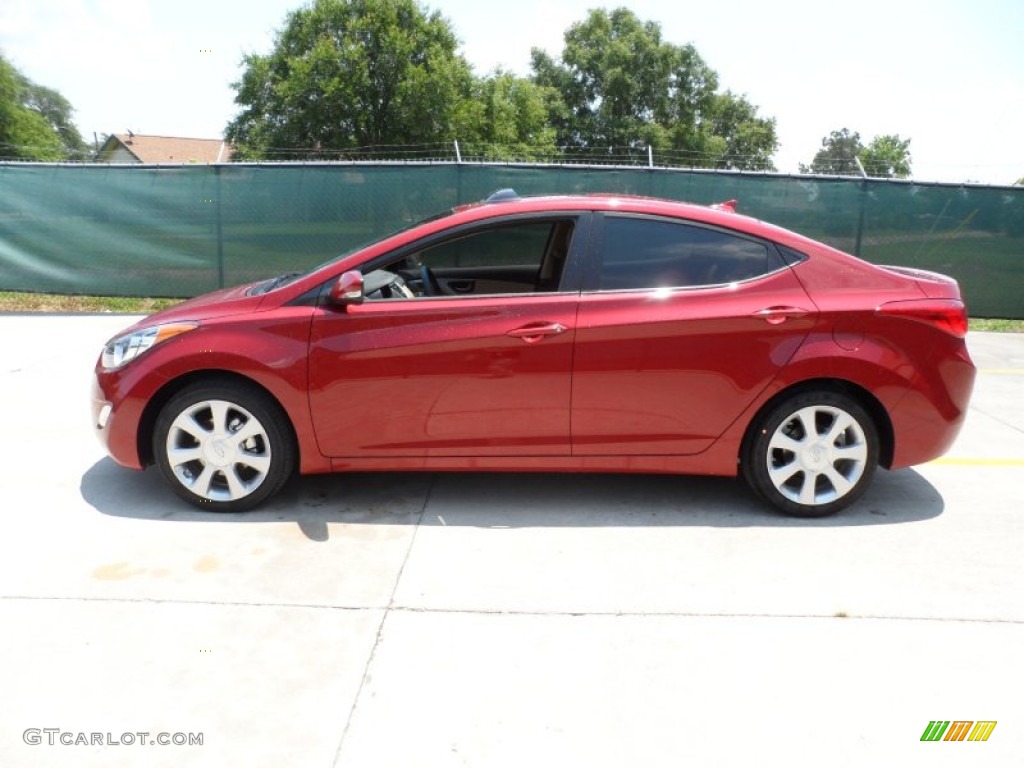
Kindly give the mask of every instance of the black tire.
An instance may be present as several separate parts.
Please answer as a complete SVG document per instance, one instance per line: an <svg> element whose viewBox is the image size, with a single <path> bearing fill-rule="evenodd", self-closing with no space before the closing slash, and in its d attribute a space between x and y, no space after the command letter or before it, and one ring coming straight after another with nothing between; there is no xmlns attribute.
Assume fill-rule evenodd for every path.
<svg viewBox="0 0 1024 768"><path fill-rule="evenodd" d="M217 512L238 512L252 509L280 490L295 471L297 452L290 422L276 402L255 386L228 380L212 380L188 386L169 400L161 410L156 421L152 441L153 454L162 474L181 498L202 509Z"/></svg>
<svg viewBox="0 0 1024 768"><path fill-rule="evenodd" d="M804 517L820 517L835 513L857 500L869 486L878 462L879 446L878 431L870 415L857 401L838 392L813 391L794 395L759 416L751 425L741 462L744 477L758 496L788 515Z"/></svg>

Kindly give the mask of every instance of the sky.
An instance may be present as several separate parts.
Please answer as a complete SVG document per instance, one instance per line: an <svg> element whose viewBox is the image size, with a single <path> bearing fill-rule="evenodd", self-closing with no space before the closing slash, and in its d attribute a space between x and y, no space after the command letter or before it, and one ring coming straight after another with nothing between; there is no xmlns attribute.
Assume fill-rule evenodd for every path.
<svg viewBox="0 0 1024 768"><path fill-rule="evenodd" d="M894 134L911 139L913 177L919 180L1011 184L1024 175L1024 3L1019 0L868 0L840 3L798 0L709 2L650 0L520 0L435 0L421 4L439 11L452 22L464 54L479 75L500 66L528 76L530 49L535 46L559 55L565 29L593 7L627 6L642 19L660 22L665 41L692 45L719 75L720 86L747 96L763 116L776 118L780 146L774 160L779 171L796 173L800 162L809 163L825 135L844 127L859 132L865 144L877 135ZM288 12L304 5L306 0L1 0L0 5L0 50L31 80L60 91L76 108L75 121L90 143L95 131L218 138L238 110L230 84L240 78L243 54L269 52Z"/></svg>

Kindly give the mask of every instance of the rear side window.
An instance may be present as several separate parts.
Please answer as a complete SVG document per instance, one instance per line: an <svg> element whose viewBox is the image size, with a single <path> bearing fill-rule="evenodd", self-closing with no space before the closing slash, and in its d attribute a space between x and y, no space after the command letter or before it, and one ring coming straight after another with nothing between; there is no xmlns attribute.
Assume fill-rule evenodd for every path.
<svg viewBox="0 0 1024 768"><path fill-rule="evenodd" d="M713 285L745 280L774 271L784 266L775 249L761 242L715 229L654 219L606 216L603 256L599 272L597 288L601 290L626 290Z"/></svg>

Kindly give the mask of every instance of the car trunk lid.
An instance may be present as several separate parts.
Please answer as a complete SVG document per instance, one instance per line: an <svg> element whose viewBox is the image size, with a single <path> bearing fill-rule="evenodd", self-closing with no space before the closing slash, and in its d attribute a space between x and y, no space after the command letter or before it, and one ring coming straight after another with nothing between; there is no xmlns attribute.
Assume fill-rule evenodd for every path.
<svg viewBox="0 0 1024 768"><path fill-rule="evenodd" d="M881 268L887 271L912 279L917 286L928 299L962 299L958 283L954 278L938 273L920 269L908 267L887 265Z"/></svg>

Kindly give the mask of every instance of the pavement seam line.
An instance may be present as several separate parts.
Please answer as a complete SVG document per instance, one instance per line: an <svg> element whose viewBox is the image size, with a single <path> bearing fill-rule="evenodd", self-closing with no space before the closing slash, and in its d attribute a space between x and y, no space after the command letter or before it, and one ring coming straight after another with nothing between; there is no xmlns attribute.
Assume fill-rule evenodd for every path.
<svg viewBox="0 0 1024 768"><path fill-rule="evenodd" d="M218 600L189 600L166 598L142 598L34 595L0 595L0 601L9 600L34 601L61 601L125 603L157 604L168 604L186 606L217 606L263 608L284 608L349 611L377 611L387 607L370 605L337 605L302 603L279 603Z"/></svg>
<svg viewBox="0 0 1024 768"><path fill-rule="evenodd" d="M844 616L822 613L809 613L805 614L724 612L578 610L529 610L507 609L441 608L391 605L383 609L386 613L474 615L548 617L599 617L646 618L650 617L687 618L840 619L863 619L885 621L949 622L1024 625L1024 619L907 616L875 614L848 614ZM0 596L0 601L77 601L81 602L169 604L185 606L223 606L257 608L290 608L306 610L351 611L381 611L379 606L353 606L286 603L257 603L121 598L56 597L48 596ZM383 621L378 629L378 638Z"/></svg>
<svg viewBox="0 0 1024 768"><path fill-rule="evenodd" d="M385 607L380 620L373 645L366 661L361 679L352 701L335 753L334 766L340 766L343 749L351 724L364 688L365 688L371 667L382 639L383 631L388 615L395 609L394 600L400 583L430 502L437 480L438 475L434 473L431 477L408 547L397 574L388 603Z"/></svg>
<svg viewBox="0 0 1024 768"><path fill-rule="evenodd" d="M658 618L743 618L766 619L835 619L839 620L860 619L884 621L954 622L968 623L1024 625L1024 619L907 616L876 614L860 614L848 613L844 616L822 613L815 614L759 613L732 612L728 613L677 611L550 611L466 609L420 608L409 606L395 606L391 612L435 614L446 613L451 614L544 617Z"/></svg>
<svg viewBox="0 0 1024 768"><path fill-rule="evenodd" d="M1024 429L1016 426L995 415L991 414L984 410L972 404L969 409L981 414L1017 432L1024 433Z"/></svg>

